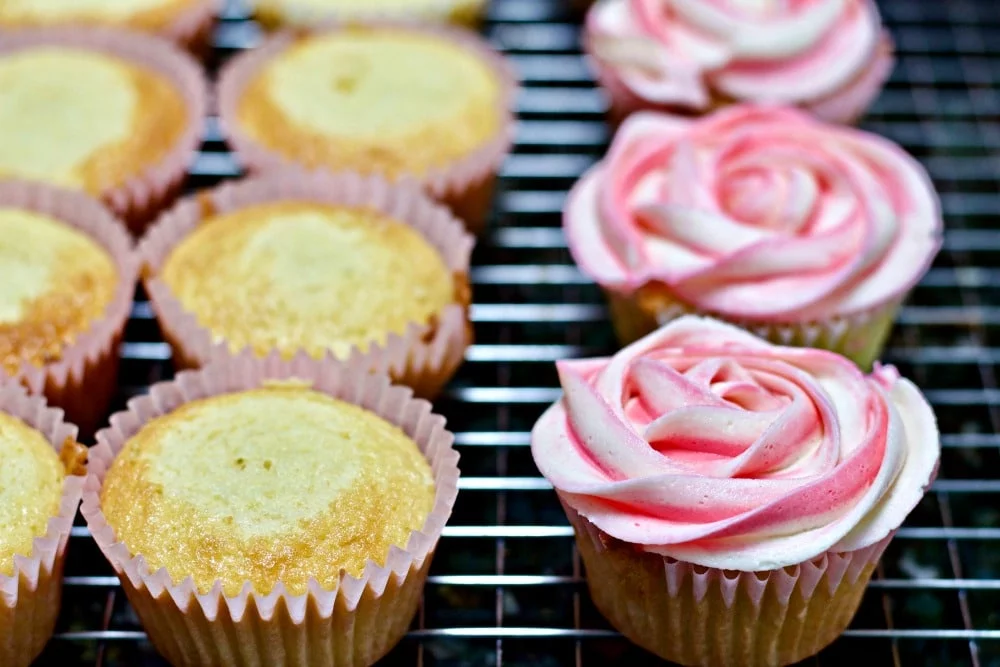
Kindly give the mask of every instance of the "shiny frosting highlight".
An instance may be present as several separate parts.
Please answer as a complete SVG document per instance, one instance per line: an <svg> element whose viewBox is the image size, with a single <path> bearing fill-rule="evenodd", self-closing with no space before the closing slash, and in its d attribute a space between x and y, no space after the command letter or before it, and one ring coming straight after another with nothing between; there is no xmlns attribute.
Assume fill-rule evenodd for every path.
<svg viewBox="0 0 1000 667"><path fill-rule="evenodd" d="M565 396L545 413L532 432L532 452L539 468L569 505L608 535L659 554L702 566L743 571L770 570L805 562L830 550L848 552L877 543L895 530L921 498L936 472L941 446L933 412L915 387L890 367L879 367L867 377L845 358L825 351L774 346L732 326L688 315L628 347L611 358L560 362L559 373Z"/></svg>
<svg viewBox="0 0 1000 667"><path fill-rule="evenodd" d="M652 112L635 114L622 126L606 158L585 174L570 194L563 221L571 253L581 268L605 288L627 294L652 283L666 286L674 297L704 311L731 318L774 321L816 320L860 313L901 299L925 272L939 248L942 225L939 200L924 169L898 146L875 135L823 123L793 108L748 105L735 107L697 121Z"/></svg>
<svg viewBox="0 0 1000 667"><path fill-rule="evenodd" d="M593 7L587 21L588 45L599 66L612 69L616 78L631 92L648 103L704 112L722 99L806 105L829 120L848 123L871 103L888 77L893 64L891 39L882 29L876 5L870 0L604 0Z"/></svg>

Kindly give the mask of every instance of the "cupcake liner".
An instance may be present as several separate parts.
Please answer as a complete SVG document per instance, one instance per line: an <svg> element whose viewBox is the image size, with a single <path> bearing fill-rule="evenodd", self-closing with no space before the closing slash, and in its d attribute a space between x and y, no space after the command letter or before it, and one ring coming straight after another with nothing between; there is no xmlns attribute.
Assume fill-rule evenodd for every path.
<svg viewBox="0 0 1000 667"><path fill-rule="evenodd" d="M128 226L135 233L140 233L151 218L179 194L188 167L200 145L207 110L208 88L204 73L191 56L166 40L153 36L108 28L74 26L18 30L0 34L0 54L14 52L44 45L89 49L121 58L161 74L174 85L189 109L188 125L170 150L156 163L149 166L120 185L100 193L100 197Z"/></svg>
<svg viewBox="0 0 1000 667"><path fill-rule="evenodd" d="M430 403L413 398L410 389L391 385L386 377L370 374L356 362L318 362L301 355L290 361L237 359L222 361L199 371L180 373L174 381L154 385L148 395L132 400L127 411L113 415L110 427L100 432L90 455L90 472L84 488L82 513L96 542L117 573L154 646L174 665L260 666L369 665L385 654L405 633L417 609L432 555L457 496L458 454L453 447L453 435L444 429L445 419L432 413ZM102 513L100 493L108 469L129 438L147 422L192 400L259 387L268 380L292 378L308 381L318 391L364 407L403 429L418 445L432 467L436 490L435 504L421 531L413 531L405 548L392 547L384 567L369 561L362 575L356 578L343 572L336 590L324 590L312 579L306 594L292 596L281 582L267 595L252 590L248 581L238 596L224 595L220 581L206 594L199 593L190 577L174 583L163 568L153 573L141 555L133 555L117 538Z"/></svg>
<svg viewBox="0 0 1000 667"><path fill-rule="evenodd" d="M402 334L390 334L384 344L371 344L365 352L355 347L350 358L373 371L388 374L397 382L411 386L419 396L435 397L461 364L465 349L471 344L472 332L468 319L469 294L468 285L469 262L474 240L445 208L434 203L413 183L391 184L377 176L367 177L351 173L331 174L323 172L283 172L223 185L195 199L186 199L158 220L141 244L139 253L145 266L144 282L163 334L175 351L175 364L182 368L199 367L214 359L236 356L253 357L249 347L234 353L225 342L216 342L209 330L199 324L193 313L189 312L157 276L168 256L180 241L209 215L226 213L255 204L284 199L301 199L337 205L368 207L412 226L437 250L455 277L458 285L455 303L444 307L430 325L410 324Z"/></svg>
<svg viewBox="0 0 1000 667"><path fill-rule="evenodd" d="M734 319L720 314L700 311L657 291L654 299L645 299L636 294L625 294L605 289L610 317L617 336L623 344L627 344L684 315L700 314L731 323L773 343L786 346L819 348L835 352L852 360L863 370L870 370L874 362L879 358L893 326L896 314L905 298L901 297L861 312L835 316L825 320L804 322L765 322Z"/></svg>
<svg viewBox="0 0 1000 667"><path fill-rule="evenodd" d="M158 31L160 35L180 45L197 56L204 56L209 53L211 46L211 39L216 17L223 5L223 0L196 0L193 5L185 9L169 24Z"/></svg>
<svg viewBox="0 0 1000 667"><path fill-rule="evenodd" d="M448 23L473 29L479 26L486 7L486 0L438 0L421 7L409 7L385 8L373 7L361 9L335 9L325 10L314 7L291 6L283 7L278 3L257 0L251 4L255 5L255 17L265 28L273 30L282 27L306 27L332 19L352 21L370 21L401 20L433 24Z"/></svg>
<svg viewBox="0 0 1000 667"><path fill-rule="evenodd" d="M63 409L70 420L77 425L85 436L90 436L104 417L117 388L118 350L130 312L138 270L138 261L133 251L131 239L122 224L100 203L84 194L60 189L46 184L13 180L0 182L0 207L20 208L52 217L88 235L109 253L119 274L119 281L105 313L63 349L60 359L40 367L24 362L15 378L34 394L44 394L49 403Z"/></svg>
<svg viewBox="0 0 1000 667"><path fill-rule="evenodd" d="M14 556L14 572L10 575L0 574L0 626L3 630L0 640L0 663L6 667L27 667L41 652L52 635L60 609L62 586L62 575L68 541L84 484L85 476L66 474L58 514L49 520L46 533L34 539L31 554ZM75 460L84 448L76 444L77 428L64 420L61 411L48 407L43 397L30 396L18 384L8 383L0 387L0 411L21 420L41 433L61 457L67 444L79 451L66 450Z"/></svg>
<svg viewBox="0 0 1000 667"><path fill-rule="evenodd" d="M588 586L597 609L628 639L666 660L695 667L741 667L747 665L790 665L815 654L835 640L849 626L877 564L892 535L871 546L851 552L827 552L806 563L777 570L757 572L738 572L697 566L647 552L606 535L563 501L563 505L576 534L577 544L586 569Z"/></svg>
<svg viewBox="0 0 1000 667"><path fill-rule="evenodd" d="M380 21L361 24L351 23L350 27L366 26L372 29L397 28L420 33L449 41L471 51L488 63L501 82L501 122L496 137L467 155L441 167L435 167L417 179L434 198L448 205L457 216L466 222L467 228L474 234L482 233L485 226L498 171L514 142L515 122L512 110L517 92L516 76L505 60L484 41L472 32L452 28L421 26L412 23ZM252 172L264 172L279 169L307 170L306 166L260 144L241 128L238 118L239 103L245 88L264 66L296 41L301 33L286 31L278 34L260 47L235 57L222 69L217 92L221 126L228 141L243 164ZM321 28L319 32L345 29L347 25L334 23Z"/></svg>

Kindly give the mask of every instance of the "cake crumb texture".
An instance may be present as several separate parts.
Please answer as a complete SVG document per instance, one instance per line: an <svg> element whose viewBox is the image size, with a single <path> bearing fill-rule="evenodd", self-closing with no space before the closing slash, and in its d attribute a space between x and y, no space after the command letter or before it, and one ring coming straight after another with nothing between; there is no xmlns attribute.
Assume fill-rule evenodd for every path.
<svg viewBox="0 0 1000 667"><path fill-rule="evenodd" d="M65 348L102 316L113 297L118 278L118 272L109 253L88 236L54 218L17 208L0 208L0 368L13 376L23 361L39 366L59 360Z"/></svg>
<svg viewBox="0 0 1000 667"><path fill-rule="evenodd" d="M369 559L383 565L392 544L405 548L410 531L421 528L434 503L433 477L429 465L415 443L403 431L369 411L305 388L289 386L273 386L194 401L149 422L128 441L108 472L101 494L104 514L118 537L134 555L142 555L154 571L164 566L175 583L190 576L199 590L206 593L218 579L227 595L236 595L248 581L258 593L267 594L281 580L292 594L305 594L310 577L329 590L337 585L341 569L359 576Z"/></svg>
<svg viewBox="0 0 1000 667"><path fill-rule="evenodd" d="M331 206L308 202L286 201L257 205L207 219L172 251L162 269L162 280L199 323L236 352L250 346L261 357L276 348L287 357L302 349L319 358L330 350L344 358L354 346L365 349L373 342L384 343L390 333L403 333L410 323L428 324L432 317L455 299L455 279L435 248L410 226L371 210Z"/></svg>

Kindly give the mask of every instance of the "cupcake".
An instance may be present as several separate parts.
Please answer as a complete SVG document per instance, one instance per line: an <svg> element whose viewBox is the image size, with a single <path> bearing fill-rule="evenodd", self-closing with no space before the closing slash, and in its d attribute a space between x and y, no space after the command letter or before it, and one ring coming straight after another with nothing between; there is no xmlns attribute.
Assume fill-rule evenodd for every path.
<svg viewBox="0 0 1000 667"><path fill-rule="evenodd" d="M130 310L138 268L127 231L101 204L80 193L66 191L38 183L0 180L0 377L14 378L34 393L45 395L50 403L66 411L67 417L89 434L105 416L116 387L119 344Z"/></svg>
<svg viewBox="0 0 1000 667"><path fill-rule="evenodd" d="M458 458L442 417L432 414L430 405L361 366L316 362L302 356L293 361L229 360L158 385L114 418L93 449L82 510L95 541L113 566L152 643L173 665L370 665L404 636L416 611L433 552L457 496Z"/></svg>
<svg viewBox="0 0 1000 667"><path fill-rule="evenodd" d="M68 540L83 488L87 450L76 442L77 428L63 421L61 412L47 407L43 398L29 396L16 383L0 386L0 480L0 587L3 593L0 603L0 663L7 667L28 667L41 652L52 635L60 608L63 568Z"/></svg>
<svg viewBox="0 0 1000 667"><path fill-rule="evenodd" d="M515 86L503 59L471 32L387 24L337 26L307 35L285 33L257 49L235 58L222 74L218 93L222 128L243 163L255 172L284 167L354 171L397 179L404 177L419 181L433 197L449 205L475 232L484 226L497 171L512 143L513 120L509 110Z"/></svg>
<svg viewBox="0 0 1000 667"><path fill-rule="evenodd" d="M414 186L392 185L374 176L284 173L223 186L197 199L185 200L156 223L139 249L146 266L144 278L154 311L181 367L200 367L215 357L246 353L261 357L274 353L287 359L301 351L312 357L359 358L368 368L390 374L396 381L413 387L420 396L433 397L456 371L472 338L467 314L470 298L468 271L473 241L456 218Z"/></svg>
<svg viewBox="0 0 1000 667"><path fill-rule="evenodd" d="M612 121L619 122L632 112L644 109L683 114L699 114L737 102L769 103L798 106L827 121L850 124L862 116L889 77L893 64L893 41L883 29L874 0L826 0L792 3L707 3L700 0L602 0L592 7L586 22L585 44L600 82L610 98Z"/></svg>
<svg viewBox="0 0 1000 667"><path fill-rule="evenodd" d="M0 177L36 180L85 192L104 201L136 231L177 194L189 163L200 142L206 103L206 87L200 67L186 54L158 38L103 28L68 27L0 32L0 87L4 91L0 111Z"/></svg>
<svg viewBox="0 0 1000 667"><path fill-rule="evenodd" d="M628 639L667 660L693 667L732 665L787 665L808 658L833 641L850 623L884 548L935 477L941 446L933 412L917 389L890 367L879 367L868 377L847 359L826 351L775 346L729 325L689 315L605 359L560 362L558 368L565 397L544 413L531 434L532 453L541 472L552 482L574 528L595 605Z"/></svg>
<svg viewBox="0 0 1000 667"><path fill-rule="evenodd" d="M581 268L606 290L617 334L626 344L684 313L697 312L733 322L777 343L829 349L841 353L866 369L878 357L901 301L928 268L940 246L942 225L939 203L925 170L899 147L877 136L823 123L793 109L763 106L739 106L696 120L649 113L636 114L623 124L606 158L585 175L570 193L563 220L570 251Z"/></svg>
<svg viewBox="0 0 1000 667"><path fill-rule="evenodd" d="M328 20L389 19L438 23L449 23L471 27L477 27L485 10L487 0L251 0L257 18L265 27L274 28L285 26L308 26Z"/></svg>
<svg viewBox="0 0 1000 667"><path fill-rule="evenodd" d="M0 6L0 29L85 25L125 28L157 34L172 40L192 50L201 50L208 46L215 15L221 0L77 0L5 0Z"/></svg>

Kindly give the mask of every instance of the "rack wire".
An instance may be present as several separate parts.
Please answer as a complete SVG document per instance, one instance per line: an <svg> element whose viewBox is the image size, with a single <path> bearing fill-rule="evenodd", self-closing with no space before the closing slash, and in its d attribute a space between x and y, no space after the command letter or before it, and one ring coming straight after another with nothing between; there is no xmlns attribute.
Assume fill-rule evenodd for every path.
<svg viewBox="0 0 1000 667"><path fill-rule="evenodd" d="M546 405L558 396L555 359L612 352L614 344L598 290L574 268L559 227L562 201L573 181L606 148L605 100L595 88L579 51L578 20L566 0L493 0L485 31L519 69L525 88L517 103L520 119L515 152L505 164L490 231L474 255L476 341L460 374L437 405L457 434L464 476L455 512L438 549L422 607L409 636L384 662L391 665L466 666L658 664L611 630L590 603L569 526L548 484L538 476L527 446L530 427ZM947 224L944 251L901 314L887 357L921 386L936 409L944 439L941 476L891 544L853 624L841 639L808 664L839 665L860 655L879 665L1000 666L1000 358L1000 73L1000 7L992 0L883 0L883 15L898 44L899 64L892 79L864 125L903 144L927 166L943 198ZM56 636L37 664L108 667L162 667L108 566L81 525L71 540L63 609ZM141 294L123 343L120 405L155 381L171 377L170 353ZM213 121L207 123L204 147L191 169L190 188L204 187L239 173ZM224 12L215 38L214 67L233 52L255 45L261 35L240 6L233 2Z"/></svg>

